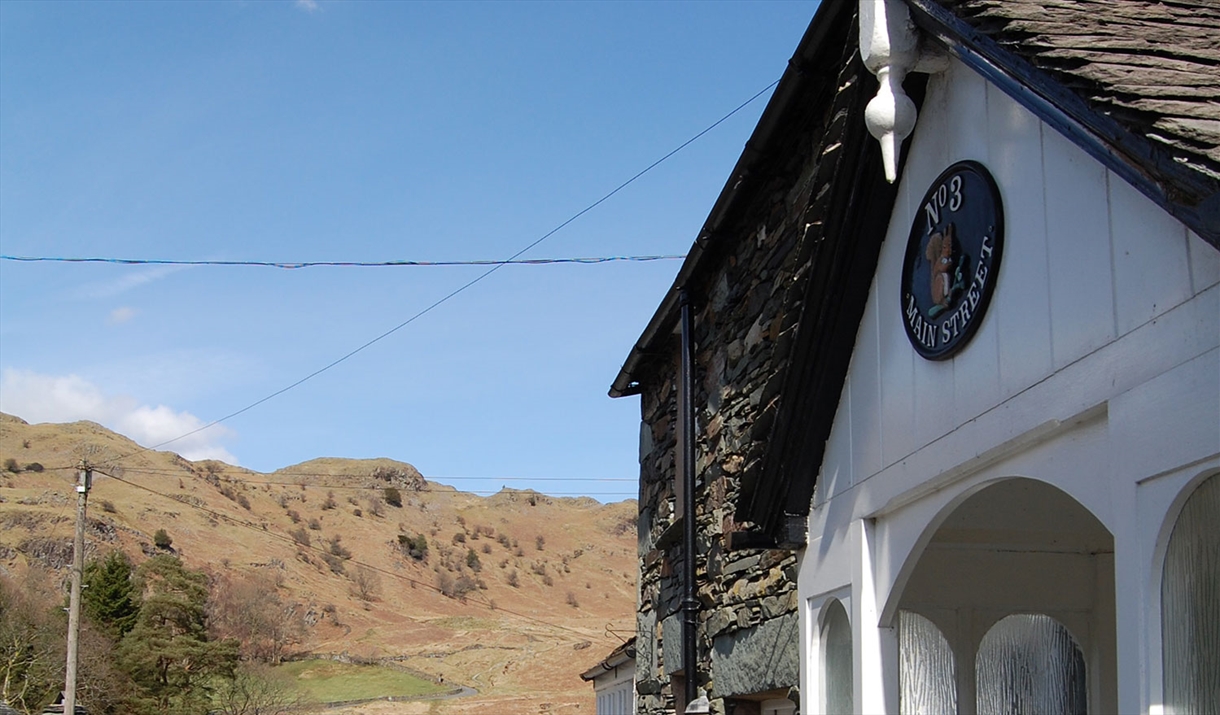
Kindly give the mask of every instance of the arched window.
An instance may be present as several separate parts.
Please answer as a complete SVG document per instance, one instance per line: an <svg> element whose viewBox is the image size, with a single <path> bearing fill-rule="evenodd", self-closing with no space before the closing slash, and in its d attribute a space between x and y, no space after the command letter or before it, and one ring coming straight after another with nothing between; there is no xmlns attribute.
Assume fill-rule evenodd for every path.
<svg viewBox="0 0 1220 715"><path fill-rule="evenodd" d="M832 600L826 607L821 630L821 637L823 661L823 674L824 712L828 715L841 715L854 711L853 689L852 644L851 626L844 608L839 600Z"/></svg>
<svg viewBox="0 0 1220 715"><path fill-rule="evenodd" d="M904 715L934 715L957 712L956 664L952 650L943 634L930 620L915 612L902 610L899 614L899 648L900 712Z"/></svg>
<svg viewBox="0 0 1220 715"><path fill-rule="evenodd" d="M1220 712L1220 475L1213 475L1200 484L1188 498L1175 524L1168 544L1162 578L1162 603L1163 689L1165 712L1174 715L1198 715Z"/></svg>
<svg viewBox="0 0 1220 715"><path fill-rule="evenodd" d="M1087 689L1084 658L1079 646L1068 630L1055 619L1043 614L1015 614L999 620L983 638L976 656L976 707L978 715L1086 715Z"/></svg>

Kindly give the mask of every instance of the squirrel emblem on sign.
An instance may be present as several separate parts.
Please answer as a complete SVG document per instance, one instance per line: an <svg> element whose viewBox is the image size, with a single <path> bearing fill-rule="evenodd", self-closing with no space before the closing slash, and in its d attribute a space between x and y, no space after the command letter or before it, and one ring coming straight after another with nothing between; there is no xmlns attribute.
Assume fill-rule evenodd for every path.
<svg viewBox="0 0 1220 715"><path fill-rule="evenodd" d="M934 317L950 307L964 287L962 260L954 260L954 248L955 228L953 223L949 223L943 233L938 231L931 234L925 249L925 258L930 262L930 292L933 305L928 311L929 317Z"/></svg>

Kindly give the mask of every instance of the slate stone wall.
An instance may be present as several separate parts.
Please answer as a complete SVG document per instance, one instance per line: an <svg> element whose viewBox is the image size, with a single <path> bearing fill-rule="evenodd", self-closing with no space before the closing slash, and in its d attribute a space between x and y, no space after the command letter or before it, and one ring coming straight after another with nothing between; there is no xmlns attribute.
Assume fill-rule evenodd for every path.
<svg viewBox="0 0 1220 715"><path fill-rule="evenodd" d="M835 162L842 147L828 140L843 117L835 98L858 80L859 59L850 47L820 95L791 104L756 171L747 195L725 219L721 233L708 239L703 269L689 288L695 299L696 427L697 593L699 601L699 680L709 692L715 714L730 711L733 696L772 691L797 697L799 652L797 617L796 553L783 550L728 550L729 534L749 526L735 523L733 516L743 480L761 468L799 318L808 267L802 243L818 239L821 219L814 215L828 189L826 162ZM669 677L681 668L681 523L675 518L676 504L679 347L677 336L636 376L643 388L641 398L638 643L637 678L639 714L673 713L675 695Z"/></svg>

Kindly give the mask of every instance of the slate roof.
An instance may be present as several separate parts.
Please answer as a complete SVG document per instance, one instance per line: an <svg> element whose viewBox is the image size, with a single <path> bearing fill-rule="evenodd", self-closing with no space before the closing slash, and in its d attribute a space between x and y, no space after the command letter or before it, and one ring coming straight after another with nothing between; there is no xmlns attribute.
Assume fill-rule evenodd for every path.
<svg viewBox="0 0 1220 715"><path fill-rule="evenodd" d="M955 52L964 44L1025 86L1021 90L1042 95L1055 109L1073 119L1077 127L1064 127L1035 106L1022 102L1121 175L1210 243L1220 248L1220 3L1215 0L909 0L918 25L936 35ZM1090 134L1104 146L1092 150L1079 134ZM1125 167L1110 166L1107 158L1124 162Z"/></svg>
<svg viewBox="0 0 1220 715"><path fill-rule="evenodd" d="M945 0L959 17L1087 100L1093 107L1162 145L1187 167L1220 179L1220 2L1195 0L1156 2L1149 0L1037 0Z"/></svg>

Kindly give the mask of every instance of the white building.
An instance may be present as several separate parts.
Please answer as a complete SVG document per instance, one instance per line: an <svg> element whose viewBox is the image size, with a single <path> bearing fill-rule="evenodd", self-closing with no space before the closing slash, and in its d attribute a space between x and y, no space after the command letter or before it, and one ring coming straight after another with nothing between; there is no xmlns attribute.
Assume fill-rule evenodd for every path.
<svg viewBox="0 0 1220 715"><path fill-rule="evenodd" d="M614 650L601 662L581 674L582 679L593 684L596 700L596 708L595 715L632 715L636 712L634 683L635 671L635 638L632 638Z"/></svg>
<svg viewBox="0 0 1220 715"><path fill-rule="evenodd" d="M875 39L861 33L863 52L882 55L870 70L916 60L899 56L903 42L947 56L934 70L906 152L899 187L817 478L799 574L803 712L922 713L1220 713L1220 254L1216 247L1220 32L1215 5L1190 9L1157 2L963 3L950 12L931 2L910 3L916 29L906 25L906 3L866 1L880 28ZM971 307L973 335L948 359L925 359L916 348L939 347L958 327L911 309L909 294L951 276L937 269L929 238L956 221L961 243L965 212L985 191L954 195L964 184L941 173L963 159L980 163L994 179L1003 214L995 216L1004 252L995 258L990 306L975 307L975 268L988 258L966 249L968 270L945 315ZM1138 154L1147 147L1173 157L1212 189L1195 214L1175 205L1173 179L1153 175L1162 156ZM1123 90L1144 92L1153 125L1170 128L1169 138L1131 132L1106 136ZM1190 122L1173 120L1170 98L1204 108L1187 152L1163 151ZM1210 86L1200 93L1163 91L1172 82ZM1040 73L1029 57L1065 71ZM1191 67L1183 58L1192 52L1206 61ZM1108 67L1106 52L1127 53Z"/></svg>

